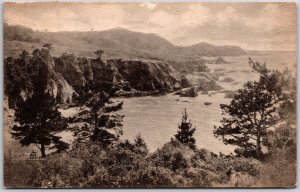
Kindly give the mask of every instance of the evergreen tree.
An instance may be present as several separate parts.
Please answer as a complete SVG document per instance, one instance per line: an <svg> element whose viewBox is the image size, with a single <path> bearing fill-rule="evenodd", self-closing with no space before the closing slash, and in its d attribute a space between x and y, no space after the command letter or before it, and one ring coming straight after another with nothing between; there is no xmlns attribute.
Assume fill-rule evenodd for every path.
<svg viewBox="0 0 300 192"><path fill-rule="evenodd" d="M276 124L279 120L278 107L282 100L282 90L281 92L282 83L280 83L280 75L277 71L271 72L263 65L250 59L249 58L249 63L253 70L261 74L259 81L248 82L244 84L244 88L239 90L229 105L221 104L222 114L226 116L221 121L222 125L217 127L215 125L214 134L217 137L221 137L224 143L227 144L236 145L240 147L244 150L243 155L254 156L259 159L262 155L261 146L264 138L267 136L267 129Z"/></svg>
<svg viewBox="0 0 300 192"><path fill-rule="evenodd" d="M188 115L185 108L185 110L182 117L182 121L180 125L178 126L179 130L178 131L176 135L175 133L175 138L180 142L188 145L191 149L195 149L196 148L195 144L195 140L193 136L194 132L195 132L195 128L192 128L192 125L190 121L188 121Z"/></svg>
<svg viewBox="0 0 300 192"><path fill-rule="evenodd" d="M20 94L22 90L25 91L30 91L30 90L32 86L30 75L31 77L31 72L33 73L30 66L29 59L29 53L25 51L23 51L17 58L9 57L4 61L4 83L4 94L8 96L9 106L11 108L15 108L18 102L22 99Z"/></svg>
<svg viewBox="0 0 300 192"><path fill-rule="evenodd" d="M139 147L143 147L147 148L147 146L144 140L141 136L140 131L134 140L134 142L135 146Z"/></svg>
<svg viewBox="0 0 300 192"><path fill-rule="evenodd" d="M92 117L95 117L93 118L91 118L90 121L93 122L94 126L91 136L92 141L95 141L100 142L103 147L106 147L110 145L119 139L119 135L114 135L116 134L111 133L107 130L108 124L107 126L109 119L109 115L103 114L98 115L96 111L95 113L92 113ZM92 120L94 119L94 121Z"/></svg>
<svg viewBox="0 0 300 192"><path fill-rule="evenodd" d="M140 133L138 133L138 134L134 140L134 146L137 147L139 153L143 154L147 155L145 154L148 154L149 151L148 150L147 144L145 142Z"/></svg>
<svg viewBox="0 0 300 192"><path fill-rule="evenodd" d="M107 129L123 125L121 123L122 118L112 118L108 113L109 111L104 110L105 105L109 102L111 96L108 94L111 87L107 87L92 80L89 80L86 84L81 87L78 92L78 96L76 100L79 105L85 105L91 109L88 115L84 117L84 121L89 122L90 129L88 132L84 131L88 137L86 138L103 145L101 146L106 147L118 141L121 133L122 132L112 133ZM94 53L98 56L96 60L101 60L101 56L104 52L102 50L98 50ZM78 133L81 131L79 129Z"/></svg>
<svg viewBox="0 0 300 192"><path fill-rule="evenodd" d="M31 77L32 87L31 86L32 95L17 103L17 106L15 114L15 119L19 124L14 125L12 134L14 138L18 139L20 143L24 146L28 146L31 144L35 144L40 150L42 157L46 157L46 148L51 149L56 148L58 152L68 148L68 144L60 140L62 138L56 135L56 134L67 128L67 123L62 117L55 104L55 99L49 95L46 91L49 77L49 73L47 65L41 58L33 58L30 62L34 63L37 70Z"/></svg>
<svg viewBox="0 0 300 192"><path fill-rule="evenodd" d="M93 94L92 98L85 105L91 108L90 114L87 118L86 120L93 126L93 130L91 134L91 137L92 141L97 141L101 143L104 147L106 147L111 144L115 141L118 140L118 137L111 133L106 130L108 125L107 125L109 121L109 115L105 114L103 114L102 109L109 100L109 95L103 91Z"/></svg>

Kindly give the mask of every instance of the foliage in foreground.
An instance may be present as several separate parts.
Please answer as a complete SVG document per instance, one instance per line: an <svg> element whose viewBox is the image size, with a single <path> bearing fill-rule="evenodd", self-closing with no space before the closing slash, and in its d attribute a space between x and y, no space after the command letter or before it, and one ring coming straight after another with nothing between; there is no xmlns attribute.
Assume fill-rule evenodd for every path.
<svg viewBox="0 0 300 192"><path fill-rule="evenodd" d="M59 154L50 155L47 159L30 164L26 162L8 162L9 166L20 167L13 171L22 170L23 166L31 166L31 169L19 176L24 177L19 184L22 187L54 187L58 188L63 187L88 187L92 188L115 187L191 187L210 187L216 184L225 184L229 182L234 173L238 173L247 175L251 177L258 175L259 162L255 160L238 157L221 155L219 156L206 150L191 149L186 145L174 140L166 144L160 149L153 153L149 154L146 145L141 145L136 138L136 142L132 143L126 140L108 148L104 148L100 145L92 142L75 144L70 151ZM5 180L6 186L10 184L11 180ZM10 173L9 169L6 173Z"/></svg>

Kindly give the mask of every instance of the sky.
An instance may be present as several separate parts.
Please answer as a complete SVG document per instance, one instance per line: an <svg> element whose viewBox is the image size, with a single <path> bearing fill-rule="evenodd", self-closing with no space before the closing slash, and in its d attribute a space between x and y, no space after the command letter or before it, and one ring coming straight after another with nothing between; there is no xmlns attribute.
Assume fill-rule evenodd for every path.
<svg viewBox="0 0 300 192"><path fill-rule="evenodd" d="M291 51L296 50L296 6L292 3L174 3L141 2L137 3L27 3L5 4L4 9L4 20L9 24L26 26L38 31L91 31L89 30L100 31L120 27L135 31L147 33L156 33L176 45L187 46L201 42L205 42L217 45L236 45L248 50L273 51Z"/></svg>

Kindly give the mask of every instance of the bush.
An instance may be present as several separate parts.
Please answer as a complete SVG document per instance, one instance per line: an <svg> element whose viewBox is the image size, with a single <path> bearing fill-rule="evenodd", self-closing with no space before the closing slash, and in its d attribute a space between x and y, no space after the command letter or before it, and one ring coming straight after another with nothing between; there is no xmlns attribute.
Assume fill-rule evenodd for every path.
<svg viewBox="0 0 300 192"><path fill-rule="evenodd" d="M96 142L74 143L70 151L59 154L55 154L49 155L44 161L33 161L32 163L22 162L15 164L10 164L20 169L14 168L20 178L14 178L18 182L18 186L28 187L69 188L111 188L128 187L133 188L144 187L142 188L165 187L202 187L219 186L244 185L236 176L239 174L246 178L251 178L258 175L258 165L254 159L248 159L231 155L217 155L204 149L191 149L186 145L175 140L167 143L160 149L151 154L146 153L144 149L144 143L137 140L133 143L127 140L118 142L114 145L105 148ZM5 183L11 183L14 181L10 180ZM21 175L23 169L25 173Z"/></svg>
<svg viewBox="0 0 300 192"><path fill-rule="evenodd" d="M162 147L162 149L159 149L151 155L148 159L150 161L156 166L162 166L169 169L170 170L174 171L187 168L188 167L190 167L190 159L192 156L194 152L187 145L183 144L178 141L174 140L174 141L169 142Z"/></svg>
<svg viewBox="0 0 300 192"><path fill-rule="evenodd" d="M296 183L296 154L297 156L296 149L296 130L287 125L283 124L276 128L275 130L268 133L268 143L271 147L270 146L269 154L263 163L259 176L259 185L266 187L295 187Z"/></svg>

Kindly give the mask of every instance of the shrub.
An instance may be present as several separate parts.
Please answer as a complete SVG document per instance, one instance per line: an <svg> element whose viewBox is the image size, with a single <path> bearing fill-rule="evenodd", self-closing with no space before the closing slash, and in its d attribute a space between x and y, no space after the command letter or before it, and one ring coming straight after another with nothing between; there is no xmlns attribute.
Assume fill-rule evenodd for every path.
<svg viewBox="0 0 300 192"><path fill-rule="evenodd" d="M158 149L158 150L148 157L148 160L152 162L155 166L162 166L169 169L170 170L175 171L180 169L184 169L188 167L190 167L190 159L192 156L194 152L186 145L175 140L170 142L169 142L162 147L162 149Z"/></svg>
<svg viewBox="0 0 300 192"><path fill-rule="evenodd" d="M175 138L180 142L187 145L192 149L194 149L196 148L195 143L195 139L193 136L194 133L196 128L195 127L193 128L191 123L192 122L188 121L188 115L186 112L186 108L185 110L182 117L182 121L178 128L177 134L175 134Z"/></svg>

